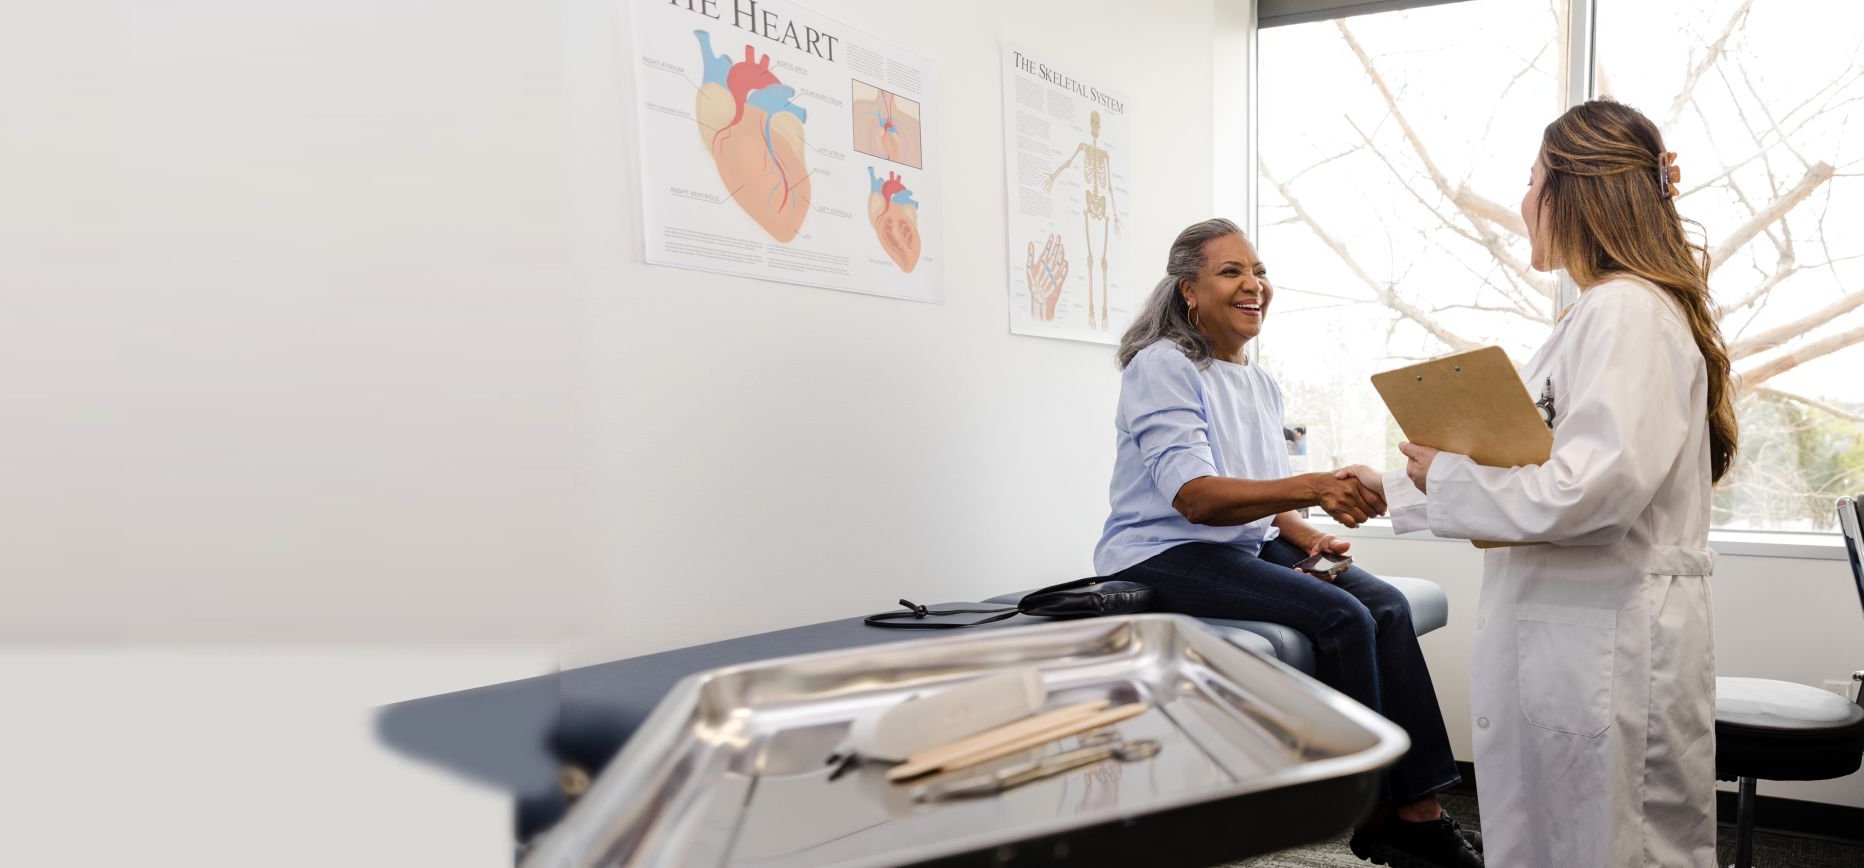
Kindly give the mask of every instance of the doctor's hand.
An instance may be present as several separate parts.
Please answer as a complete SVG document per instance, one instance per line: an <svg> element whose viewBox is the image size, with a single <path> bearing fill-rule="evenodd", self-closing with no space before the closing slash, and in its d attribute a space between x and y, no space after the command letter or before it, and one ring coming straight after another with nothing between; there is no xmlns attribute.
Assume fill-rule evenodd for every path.
<svg viewBox="0 0 1864 868"><path fill-rule="evenodd" d="M1318 473L1309 475L1313 482L1313 501L1334 519L1349 528L1356 528L1370 517L1382 513L1384 505L1383 499L1367 489L1356 479L1339 479L1328 473Z"/></svg>
<svg viewBox="0 0 1864 868"><path fill-rule="evenodd" d="M1385 493L1383 486L1383 477L1380 472L1365 465L1351 465L1336 471L1335 477L1339 479L1356 479L1369 490L1377 495L1383 500Z"/></svg>
<svg viewBox="0 0 1864 868"><path fill-rule="evenodd" d="M1399 446L1400 451L1407 457L1406 473L1420 492L1427 492L1426 483L1430 467L1440 450L1403 441Z"/></svg>
<svg viewBox="0 0 1864 868"><path fill-rule="evenodd" d="M1363 465L1352 465L1340 469L1333 474L1336 479L1357 481L1362 487L1361 495L1371 510L1369 517L1384 514L1387 510L1387 505L1382 478L1379 472Z"/></svg>

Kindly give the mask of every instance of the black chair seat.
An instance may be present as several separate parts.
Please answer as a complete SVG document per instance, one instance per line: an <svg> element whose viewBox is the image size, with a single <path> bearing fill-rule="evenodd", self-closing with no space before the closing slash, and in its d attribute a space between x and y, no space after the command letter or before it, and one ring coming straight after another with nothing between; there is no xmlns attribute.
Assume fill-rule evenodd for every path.
<svg viewBox="0 0 1864 868"><path fill-rule="evenodd" d="M1864 708L1838 695L1796 683L1750 678L1718 678L1716 707L1717 773L1724 780L1746 777L1774 780L1825 780L1857 772L1864 757Z"/></svg>

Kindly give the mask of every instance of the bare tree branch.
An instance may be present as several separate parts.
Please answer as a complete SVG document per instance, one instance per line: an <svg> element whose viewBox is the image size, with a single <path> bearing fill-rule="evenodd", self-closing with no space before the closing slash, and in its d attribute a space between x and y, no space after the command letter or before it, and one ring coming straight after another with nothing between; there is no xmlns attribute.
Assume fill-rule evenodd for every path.
<svg viewBox="0 0 1864 868"><path fill-rule="evenodd" d="M1498 103L1506 101L1522 79L1539 68L1541 58L1557 47L1557 41L1549 40L1542 45L1533 58L1528 59L1526 65L1516 72L1502 89L1497 98ZM1495 123L1501 116L1500 111L1490 114L1477 141L1487 141L1493 129ZM1467 187L1469 177L1475 166L1473 161L1458 184L1459 190Z"/></svg>
<svg viewBox="0 0 1864 868"><path fill-rule="evenodd" d="M1510 278L1514 275L1501 263L1490 260L1487 272L1480 271L1451 249L1438 234L1416 226L1411 229L1423 242L1444 253L1448 259L1477 280L1482 288L1492 289L1508 302L1509 308L1500 308L1530 321L1545 325L1552 325L1551 313L1544 307L1537 307L1533 300L1524 295L1514 283L1504 284L1495 282L1494 275L1498 270ZM1433 313L1444 308L1436 308Z"/></svg>
<svg viewBox="0 0 1864 868"><path fill-rule="evenodd" d="M1403 317L1412 321L1443 343L1455 350L1473 349L1478 345L1454 333L1436 322L1426 313L1398 296L1393 287L1372 277L1344 245L1310 215L1300 201L1285 184L1278 180L1266 166L1261 166L1261 176L1272 185L1298 218L1347 265L1351 272L1375 294L1379 301Z"/></svg>
<svg viewBox="0 0 1864 868"><path fill-rule="evenodd" d="M1703 181L1691 183L1678 197L1683 198L1715 186L1749 164L1764 157L1771 146L1779 142L1768 136L1756 150L1741 159L1727 162L1722 172ZM1822 96L1829 98L1838 96L1847 85L1864 78L1864 67L1859 67L1853 75L1836 79L1824 86L1792 109L1780 116L1782 122L1787 122ZM1776 131L1781 139L1796 134L1808 124L1830 112L1861 99L1854 97L1835 104L1828 102L1793 123L1790 129ZM1708 123L1708 118L1704 117L1704 124Z"/></svg>
<svg viewBox="0 0 1864 868"><path fill-rule="evenodd" d="M1455 192L1452 201L1464 212L1487 221L1516 236L1524 238L1528 236L1527 227L1517 211L1480 195L1462 186Z"/></svg>
<svg viewBox="0 0 1864 868"><path fill-rule="evenodd" d="M1783 120L1790 120L1800 112L1822 98L1826 100L1806 117L1799 120L1790 132L1796 132L1812 119L1826 114L1835 109L1856 101L1858 97L1853 97L1842 102L1834 104L1829 101L1845 91L1847 86L1864 78L1864 67L1853 64L1850 76L1835 77L1833 81L1821 87L1796 106L1781 115ZM1854 61L1857 54L1854 49Z"/></svg>
<svg viewBox="0 0 1864 868"><path fill-rule="evenodd" d="M1529 314L1514 306L1504 306L1486 305L1478 303L1468 303L1466 304L1448 304L1435 307L1432 312L1439 312L1451 310L1466 310L1514 315L1527 320L1544 324L1549 323L1547 318Z"/></svg>
<svg viewBox="0 0 1864 868"><path fill-rule="evenodd" d="M1456 191L1436 163L1399 105L1395 95L1372 59L1354 36L1344 19L1335 19L1336 27L1361 64L1363 69L1382 97L1390 114L1399 127L1407 143L1419 159L1428 177L1443 197L1461 210L1461 205L1457 202ZM1551 281L1537 277L1531 268L1507 251L1506 245L1489 227L1487 223L1465 212L1481 243L1498 259L1506 263L1522 281L1551 300L1557 295L1557 288Z"/></svg>
<svg viewBox="0 0 1864 868"><path fill-rule="evenodd" d="M1749 164L1763 157L1767 151L1766 146L1757 149L1744 158L1728 162L1721 173L1699 182L1689 183L1689 188L1680 192L1678 198L1685 198L1695 193L1714 188L1718 184Z"/></svg>
<svg viewBox="0 0 1864 868"><path fill-rule="evenodd" d="M1838 301L1810 314L1767 330L1729 346L1730 357L1739 360L1774 349L1812 330L1864 305L1864 290L1846 296Z"/></svg>
<svg viewBox="0 0 1864 868"><path fill-rule="evenodd" d="M1376 146L1369 134L1362 129L1349 115L1345 119L1348 125L1360 138L1362 143L1361 148L1368 150L1375 156L1397 182L1421 206L1431 213L1443 227L1474 243L1481 244L1481 240L1460 226L1451 218L1440 211L1410 184L1410 180L1392 162L1388 156ZM1288 183L1294 182L1292 177Z"/></svg>
<svg viewBox="0 0 1864 868"><path fill-rule="evenodd" d="M1855 413L1820 400L1766 386L1752 388L1754 392L1796 402L1806 406L1850 421L1864 423L1864 414Z"/></svg>
<svg viewBox="0 0 1864 868"><path fill-rule="evenodd" d="M1795 157L1803 167L1809 167L1813 164L1799 151L1788 134L1783 130L1781 122L1767 106L1767 101L1753 81L1745 63L1737 61L1736 68L1748 92L1753 98L1759 110L1769 125L1769 130L1780 145Z"/></svg>
<svg viewBox="0 0 1864 868"><path fill-rule="evenodd" d="M1765 206L1759 209L1710 251L1711 268L1717 267L1743 246L1783 217L1807 197L1821 184L1831 179L1835 170L1829 163L1821 162L1811 167L1803 178L1792 188Z"/></svg>
<svg viewBox="0 0 1864 868"><path fill-rule="evenodd" d="M1348 116L1347 123L1360 137L1364 148L1373 153L1402 187L1445 228L1468 241L1484 248L1492 259L1506 266L1517 284L1524 284L1549 300L1556 293L1553 283L1547 279L1534 280L1529 266L1511 253L1504 242L1493 234L1485 232L1479 235L1465 229L1455 220L1441 211L1413 187L1409 180L1376 145L1368 134ZM1510 289L1504 291L1511 296L1519 297L1518 293ZM1530 304L1526 298L1521 297L1522 304Z"/></svg>
<svg viewBox="0 0 1864 868"><path fill-rule="evenodd" d="M1355 153L1362 149L1362 145L1356 145L1340 152L1322 159L1301 169L1288 179L1288 183L1292 183L1309 172Z"/></svg>
<svg viewBox="0 0 1864 868"><path fill-rule="evenodd" d="M1701 78L1721 57L1729 40L1750 12L1753 0L1745 0L1730 17L1718 38L1710 44L1701 60L1690 70L1681 89L1671 104L1661 127L1667 129L1673 126L1680 117L1684 107L1693 99L1694 91Z"/></svg>
<svg viewBox="0 0 1864 868"><path fill-rule="evenodd" d="M1724 319L1732 312L1745 308L1767 297L1781 282L1795 274L1801 269L1796 263L1796 253L1790 248L1779 257L1775 270L1764 279L1754 290L1731 304L1718 306L1719 316Z"/></svg>
<svg viewBox="0 0 1864 868"><path fill-rule="evenodd" d="M1431 158L1420 137L1398 105L1397 99L1372 59L1355 37L1344 19L1335 19L1336 27L1356 57L1382 97L1407 142L1420 159L1429 178L1446 199L1452 197L1452 189L1447 178Z"/></svg>
<svg viewBox="0 0 1864 868"><path fill-rule="evenodd" d="M1793 369L1801 365L1845 348L1864 339L1864 325L1801 346L1740 374L1743 388L1753 389L1770 379Z"/></svg>
<svg viewBox="0 0 1864 868"><path fill-rule="evenodd" d="M1729 175L1722 184L1750 214L1758 214L1762 208L1755 205L1743 188L1737 175ZM1692 100L1690 104L1703 124L1708 141L1719 159L1726 163L1726 159L1722 158L1720 144L1713 132L1715 125L1698 100ZM1764 235L1774 247L1777 253L1784 254L1789 249L1773 231L1770 222L1760 225L1758 233ZM1712 257L1710 266L1712 271L1720 267L1723 257ZM1747 128L1753 142L1759 144L1759 139L1749 124ZM1766 165L1766 156L1764 149L1759 159ZM1731 254L1738 246L1730 249ZM1777 189L1777 182L1771 186ZM1768 174L1772 174L1769 167Z"/></svg>
<svg viewBox="0 0 1864 868"><path fill-rule="evenodd" d="M1327 292L1302 286L1292 285L1278 281L1274 286L1277 291L1288 291L1316 297L1330 299L1341 302L1340 306L1378 303L1377 299L1367 299ZM1285 315L1292 311L1283 311Z"/></svg>

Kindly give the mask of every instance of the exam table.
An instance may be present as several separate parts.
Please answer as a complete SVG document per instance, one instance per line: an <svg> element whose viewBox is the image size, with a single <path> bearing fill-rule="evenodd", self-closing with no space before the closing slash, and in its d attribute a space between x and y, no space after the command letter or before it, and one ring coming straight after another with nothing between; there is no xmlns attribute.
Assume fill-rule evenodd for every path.
<svg viewBox="0 0 1864 868"><path fill-rule="evenodd" d="M395 751L513 794L518 843L528 841L560 820L574 791L605 767L674 685L689 674L767 659L925 638L926 633L874 628L857 616L694 646L385 706L377 717L377 735ZM1305 636L1285 626L1263 622L1202 619L1232 643L1312 674L1315 652ZM1435 584L1421 579L1383 577L1404 593L1412 605L1414 626L1420 635L1444 626L1448 615L1447 598ZM1046 620L1021 616L961 631L1009 630ZM1014 603L1020 593L986 600L984 605ZM978 607L979 603L947 603L936 609Z"/></svg>

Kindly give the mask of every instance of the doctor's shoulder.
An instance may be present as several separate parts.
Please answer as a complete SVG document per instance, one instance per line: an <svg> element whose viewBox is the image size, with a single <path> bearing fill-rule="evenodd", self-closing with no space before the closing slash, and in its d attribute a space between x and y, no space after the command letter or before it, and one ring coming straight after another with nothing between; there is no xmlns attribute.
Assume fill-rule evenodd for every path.
<svg viewBox="0 0 1864 868"><path fill-rule="evenodd" d="M1619 275L1595 285L1586 291L1585 303L1576 312L1582 320L1610 320L1619 334L1659 334L1682 342L1694 350L1693 334L1674 298L1666 291L1645 279L1634 275Z"/></svg>

